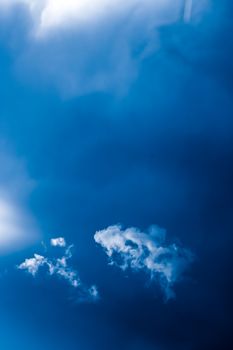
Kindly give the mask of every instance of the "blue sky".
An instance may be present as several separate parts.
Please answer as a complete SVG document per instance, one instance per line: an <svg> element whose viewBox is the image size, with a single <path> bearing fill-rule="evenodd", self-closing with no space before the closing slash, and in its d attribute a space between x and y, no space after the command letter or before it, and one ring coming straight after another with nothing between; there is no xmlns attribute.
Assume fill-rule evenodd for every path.
<svg viewBox="0 0 233 350"><path fill-rule="evenodd" d="M48 350L78 349L169 350L231 349L232 340L232 279L230 274L232 263L232 207L233 106L231 18L232 5L230 0L125 0L68 0L0 0L0 245L0 345L1 349Z"/></svg>

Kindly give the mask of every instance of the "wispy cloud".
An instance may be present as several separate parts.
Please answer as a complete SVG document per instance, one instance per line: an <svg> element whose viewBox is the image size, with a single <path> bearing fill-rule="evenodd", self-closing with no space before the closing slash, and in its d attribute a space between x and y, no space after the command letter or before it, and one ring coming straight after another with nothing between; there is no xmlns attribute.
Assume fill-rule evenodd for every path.
<svg viewBox="0 0 233 350"><path fill-rule="evenodd" d="M34 276L35 276L41 266L45 265L47 262L46 258L45 257L38 254L34 254L34 257L32 258L27 259L17 267L20 269L24 269L29 271L28 272Z"/></svg>
<svg viewBox="0 0 233 350"><path fill-rule="evenodd" d="M43 0L0 0L0 5L8 17L15 9L16 5L21 7L30 20L23 49L16 60L16 66L23 79L27 77L31 81L45 83L58 89L63 96L67 97L89 93L95 91L108 91L116 93L124 93L128 88L130 84L137 76L140 64L144 58L160 48L159 28L180 21L189 22L201 13L206 6L209 0L127 0Z"/></svg>
<svg viewBox="0 0 233 350"><path fill-rule="evenodd" d="M69 285L73 287L78 289L78 293L80 297L77 299L80 301L95 301L99 299L99 294L96 286L94 285L88 288L83 284L79 277L78 273L69 263L69 261L72 257L72 251L73 245L66 247L66 243L64 237L54 238L50 240L50 246L55 247L62 248L63 252L61 257L51 257L35 254L32 258L28 258L16 267L21 270L25 270L30 273L34 278L42 267L46 269L48 276L56 276L61 278L67 281Z"/></svg>
<svg viewBox="0 0 233 350"><path fill-rule="evenodd" d="M184 21L189 22L191 20L192 16L193 4L193 0L186 0L184 6Z"/></svg>
<svg viewBox="0 0 233 350"><path fill-rule="evenodd" d="M94 236L95 241L103 247L110 260L110 264L119 266L123 271L129 268L134 271L142 270L149 273L151 280L159 282L164 292L167 299L174 297L173 285L180 279L182 274L193 259L191 252L174 244L166 245L165 242L165 230L153 225L146 234L135 227L124 229L118 224L97 232Z"/></svg>

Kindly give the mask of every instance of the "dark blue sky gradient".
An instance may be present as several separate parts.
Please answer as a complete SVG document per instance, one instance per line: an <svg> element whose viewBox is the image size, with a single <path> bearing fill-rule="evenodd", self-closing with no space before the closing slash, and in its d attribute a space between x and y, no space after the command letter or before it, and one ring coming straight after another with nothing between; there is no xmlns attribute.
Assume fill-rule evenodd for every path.
<svg viewBox="0 0 233 350"><path fill-rule="evenodd" d="M13 267L42 247L38 246L1 258L0 317L0 348L6 350L16 349L33 350L92 349L153 350L225 350L232 348L232 300L233 286L231 269L232 265L233 195L233 98L233 79L232 2L216 0L200 23L188 26L182 22L161 28L161 48L143 61L138 76L124 96L117 96L111 93L95 93L69 99L61 99L53 88L42 84L35 86L21 80L14 71L14 56L23 49L24 42L17 42L17 36L25 32L27 17L23 23L19 16L11 23L1 23L0 38L0 132L16 155L24 159L29 173L37 184L28 202L31 211L37 220L45 241L55 235L65 236L67 241L75 244L73 263L85 283L98 285L101 297L97 304L79 304L73 292L61 281L55 279L34 279ZM196 257L195 262L187 272L183 281L175 286L176 299L165 303L157 286L153 284L148 288L146 276L139 274L123 273L118 269L108 266L106 256L93 239L95 231L116 223L145 229L154 223L167 229L168 240L181 242L192 250Z"/></svg>

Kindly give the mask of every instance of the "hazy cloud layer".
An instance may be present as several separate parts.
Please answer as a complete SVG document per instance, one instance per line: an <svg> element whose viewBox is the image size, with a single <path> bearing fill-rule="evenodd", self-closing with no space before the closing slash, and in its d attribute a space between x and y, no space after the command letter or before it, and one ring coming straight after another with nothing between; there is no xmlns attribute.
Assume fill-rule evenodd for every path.
<svg viewBox="0 0 233 350"><path fill-rule="evenodd" d="M110 226L106 229L96 232L94 237L95 241L103 247L110 260L110 264L119 266L123 270L129 268L135 271L143 270L149 274L152 281L158 281L163 289L167 299L174 297L174 293L172 289L173 285L181 278L182 274L192 260L192 255L189 251L174 244L165 244L165 230L162 229L156 226L152 226L147 233L142 232L138 229L133 227L124 230L120 225L113 225L115 226Z"/></svg>
<svg viewBox="0 0 233 350"><path fill-rule="evenodd" d="M196 19L207 5L208 0L130 0L126 1L120 0L80 0L15 0L11 2L0 0L0 7L3 13L2 18L11 18L20 7L22 15L22 21L28 24L22 39L23 45L16 59L16 69L22 78L32 82L45 84L58 89L61 94L66 97L85 94L95 91L105 91L117 93L125 93L131 83L137 76L140 64L143 59L158 49L160 45L159 28L180 21L189 22ZM96 60L93 65L93 56Z"/></svg>
<svg viewBox="0 0 233 350"><path fill-rule="evenodd" d="M0 0L0 6L7 11L11 10L13 6L20 5L27 9L34 22L33 30L35 35L40 36L48 35L49 32L63 28L67 30L68 28L90 26L104 20L108 17L113 18L123 16L126 14L139 17L143 15L152 20L152 23L157 26L163 24L170 23L183 16L186 20L190 20L192 16L197 14L207 2L207 0L147 0L145 1L139 0L87 0L12 0Z"/></svg>
<svg viewBox="0 0 233 350"><path fill-rule="evenodd" d="M79 277L78 273L69 263L69 261L72 257L72 251L73 246L71 245L67 247L64 237L60 237L51 239L50 244L53 248L54 247L62 248L62 257L50 257L42 255L36 254L31 258L28 258L18 266L18 269L25 270L33 276L35 277L41 268L44 267L49 276L56 276L66 280L69 284L71 286L78 289L78 294L80 294L79 301L95 301L99 298L99 294L97 289L94 285L88 288L83 284Z"/></svg>

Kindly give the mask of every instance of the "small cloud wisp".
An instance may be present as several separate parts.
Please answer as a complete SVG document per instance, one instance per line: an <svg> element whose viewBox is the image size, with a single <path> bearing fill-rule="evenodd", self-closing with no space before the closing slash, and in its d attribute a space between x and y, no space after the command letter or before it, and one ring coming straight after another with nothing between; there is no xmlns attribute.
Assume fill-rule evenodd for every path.
<svg viewBox="0 0 233 350"><path fill-rule="evenodd" d="M193 255L189 250L179 247L175 244L167 245L165 243L165 230L153 225L147 234L134 227L122 229L121 225L114 225L102 230L96 232L94 236L95 241L102 246L109 258L111 265L115 265L124 270L129 268L133 271L140 271L142 270L150 274L151 281L159 282L167 300L176 297L173 288L174 283L181 279L182 274L187 267L193 260Z"/></svg>
<svg viewBox="0 0 233 350"><path fill-rule="evenodd" d="M16 267L21 270L25 270L30 273L34 278L39 271L41 267L45 267L47 272L50 276L57 276L66 280L69 284L71 286L78 289L81 296L78 300L93 302L98 300L99 294L96 286L94 285L88 288L84 285L80 279L77 271L73 267L69 265L68 260L72 258L72 252L73 244L67 247L65 239L61 237L50 239L50 245L53 247L65 248L65 251L61 257L57 258L52 257L52 258L37 254L34 254L34 257L25 259L26 260Z"/></svg>

